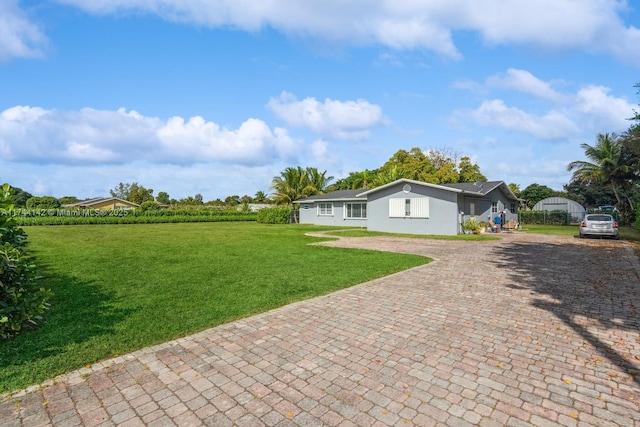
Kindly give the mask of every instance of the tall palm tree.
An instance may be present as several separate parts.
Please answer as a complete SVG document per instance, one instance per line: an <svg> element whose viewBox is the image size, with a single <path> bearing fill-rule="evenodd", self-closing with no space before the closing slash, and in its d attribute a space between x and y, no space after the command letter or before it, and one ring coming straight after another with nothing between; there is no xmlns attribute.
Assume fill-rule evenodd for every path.
<svg viewBox="0 0 640 427"><path fill-rule="evenodd" d="M329 185L329 184L333 179L332 175L328 177L326 175L327 171L319 172L317 168L312 167L308 167L305 172L307 176L307 185L303 191L305 196L316 194L320 194L324 193Z"/></svg>
<svg viewBox="0 0 640 427"><path fill-rule="evenodd" d="M597 140L594 146L584 143L580 145L585 150L585 156L591 161L575 161L570 163L566 168L570 171L574 171L572 180L584 183L595 182L605 183L610 186L613 192L619 206L621 206L621 202L619 190L625 188L628 179L633 169L626 156L622 145L618 137L615 133L606 133L597 135ZM633 210L633 204L629 203L631 210Z"/></svg>
<svg viewBox="0 0 640 427"><path fill-rule="evenodd" d="M254 196L253 201L256 203L266 203L268 200L268 195L263 191L257 191Z"/></svg>
<svg viewBox="0 0 640 427"><path fill-rule="evenodd" d="M274 200L276 204L289 206L292 207L294 201L307 196L324 193L333 177L326 177L326 171L320 173L317 168L309 167L305 169L299 166L297 167L287 167L280 175L273 178L271 187L274 191ZM294 217L296 223L298 219Z"/></svg>
<svg viewBox="0 0 640 427"><path fill-rule="evenodd" d="M299 167L288 167L272 180L271 188L274 192L274 200L276 204L291 206L294 200L299 199L307 185L307 177L306 172L302 167L298 166Z"/></svg>

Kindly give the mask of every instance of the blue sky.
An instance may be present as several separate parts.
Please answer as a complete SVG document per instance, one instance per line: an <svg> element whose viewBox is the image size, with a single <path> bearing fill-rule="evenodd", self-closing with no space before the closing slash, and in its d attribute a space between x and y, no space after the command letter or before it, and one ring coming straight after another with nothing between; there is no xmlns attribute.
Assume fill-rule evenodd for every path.
<svg viewBox="0 0 640 427"><path fill-rule="evenodd" d="M439 149L471 157L488 179L516 183L523 189L534 182L559 190L571 179L566 164L584 158L580 143L594 144L598 133L625 131L640 100L633 85L640 82L640 13L632 2L609 0L397 0L391 1L333 0L0 0L0 179L35 195L90 197L105 196L120 182L134 182L177 199L202 193L205 201L232 195L254 195L258 191L270 192L271 179L289 166L315 167L338 179L354 171L378 168L399 149Z"/></svg>

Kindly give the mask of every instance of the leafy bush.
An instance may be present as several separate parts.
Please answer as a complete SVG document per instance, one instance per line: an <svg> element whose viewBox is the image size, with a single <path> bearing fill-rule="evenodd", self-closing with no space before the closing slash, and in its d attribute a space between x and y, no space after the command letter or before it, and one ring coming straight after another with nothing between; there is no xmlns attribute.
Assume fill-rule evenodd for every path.
<svg viewBox="0 0 640 427"><path fill-rule="evenodd" d="M462 229L465 234L474 233L474 234L479 232L480 230L480 226L476 218L474 217L473 217L463 222L462 227Z"/></svg>
<svg viewBox="0 0 640 427"><path fill-rule="evenodd" d="M42 319L42 315L49 307L48 301L51 295L50 290L37 286L36 268L26 248L26 233L16 225L12 217L0 215L0 339L10 338L25 328L36 326ZM9 184L5 184L0 189L0 209L9 210L13 208Z"/></svg>
<svg viewBox="0 0 640 427"><path fill-rule="evenodd" d="M50 196L44 196L40 197L36 196L33 196L26 201L26 207L29 209L52 209L59 208L61 205L60 201L54 197Z"/></svg>
<svg viewBox="0 0 640 427"><path fill-rule="evenodd" d="M257 211L257 222L267 224L289 224L291 215L291 209L287 208L264 208Z"/></svg>
<svg viewBox="0 0 640 427"><path fill-rule="evenodd" d="M11 217L20 226L49 225L74 225L97 224L137 224L160 223L209 222L256 221L257 216L256 212L240 212L236 210L200 209L184 209L180 210L168 209L153 209L144 211L140 209L132 210L62 209L37 210L21 209L4 209L0 206L0 216Z"/></svg>
<svg viewBox="0 0 640 427"><path fill-rule="evenodd" d="M141 204L140 205L138 209L143 212L149 211L152 210L159 210L160 206L154 201L146 201Z"/></svg>

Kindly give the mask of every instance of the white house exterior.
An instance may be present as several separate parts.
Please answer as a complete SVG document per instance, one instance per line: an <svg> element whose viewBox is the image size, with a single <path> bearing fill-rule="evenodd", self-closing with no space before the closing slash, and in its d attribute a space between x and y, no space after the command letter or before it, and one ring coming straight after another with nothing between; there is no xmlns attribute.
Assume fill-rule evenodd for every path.
<svg viewBox="0 0 640 427"><path fill-rule="evenodd" d="M502 213L506 222L517 217L518 199L503 181L480 183L438 185L406 179L401 179L371 190L343 190L309 197L296 201L300 206L300 223L339 226L361 226L373 231L430 235L455 235L461 232L461 224L472 217L484 222Z"/></svg>
<svg viewBox="0 0 640 427"><path fill-rule="evenodd" d="M294 202L299 204L299 221L303 224L309 224L339 226L367 227L367 197L358 196L363 190L340 190L329 193L311 196Z"/></svg>
<svg viewBox="0 0 640 427"><path fill-rule="evenodd" d="M367 230L400 233L432 235L454 235L458 233L459 227L459 213L457 205L457 196L462 190L410 180L400 180L389 184L366 191L362 195L367 197L368 207L368 215Z"/></svg>

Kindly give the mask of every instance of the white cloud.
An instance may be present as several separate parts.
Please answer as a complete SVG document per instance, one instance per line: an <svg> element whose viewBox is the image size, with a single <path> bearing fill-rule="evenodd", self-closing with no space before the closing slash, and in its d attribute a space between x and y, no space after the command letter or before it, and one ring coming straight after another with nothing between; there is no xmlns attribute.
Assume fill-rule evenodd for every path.
<svg viewBox="0 0 640 427"><path fill-rule="evenodd" d="M512 131L527 133L546 140L560 139L576 133L578 129L576 125L566 116L556 111L551 111L542 116L536 116L525 112L517 108L506 106L502 100L496 99L488 101L484 101L479 108L471 112L470 115L473 120L485 126L493 126Z"/></svg>
<svg viewBox="0 0 640 427"><path fill-rule="evenodd" d="M518 91L546 100L557 102L562 102L566 101L566 96L553 89L552 85L537 78L527 71L511 68L505 73L489 77L486 84L490 87L495 87Z"/></svg>
<svg viewBox="0 0 640 427"><path fill-rule="evenodd" d="M590 128L600 129L599 133L614 131L617 132L628 128L630 123L627 119L633 115L633 110L635 106L622 98L617 98L610 95L610 89L602 86L588 86L578 91L574 98L575 100L574 109L581 115L589 118L589 122Z"/></svg>
<svg viewBox="0 0 640 427"><path fill-rule="evenodd" d="M231 26L251 32L270 27L288 35L311 37L360 45L380 44L395 49L428 49L448 58L458 59L460 54L452 38L456 31L478 32L488 44L518 44L547 49L579 49L591 52L608 52L621 60L640 66L640 32L636 27L626 25L621 18L627 3L622 0L513 0L506 2L502 0L440 0L426 1L404 0L373 2L365 0L309 0L305 1L279 0L260 2L249 0L118 0L57 0L58 3L74 5L90 13L108 14L133 11L155 14L169 20L211 27Z"/></svg>
<svg viewBox="0 0 640 427"><path fill-rule="evenodd" d="M506 73L488 77L485 87L467 82L455 86L464 89L471 87L478 92L488 91L497 88L530 96L545 102L542 106L547 111L540 113L530 113L516 105L520 104L529 106L528 98L512 97L511 106L501 99L484 100L476 110L457 110L451 117L453 123L465 123L468 119L483 126L497 128L529 134L544 140L557 140L605 132L620 132L628 128L629 123L626 119L633 115L634 106L625 99L611 96L609 88L601 86L589 86L579 89L576 93L556 91L551 83L541 80L525 70L509 69Z"/></svg>
<svg viewBox="0 0 640 427"><path fill-rule="evenodd" d="M352 140L365 139L369 137L371 129L385 124L386 120L383 116L381 107L361 99L354 101L336 101L328 98L322 103L311 96L300 101L292 94L283 91L279 98L271 98L266 107L273 112L291 126L308 128L318 135L329 136L333 138Z"/></svg>
<svg viewBox="0 0 640 427"><path fill-rule="evenodd" d="M309 147L311 161L321 169L333 169L337 166L342 164L343 159L338 155L336 155L336 152L331 150L328 142L321 139L319 139L312 142Z"/></svg>
<svg viewBox="0 0 640 427"><path fill-rule="evenodd" d="M165 122L157 118L144 116L135 111L128 112L124 109L109 111L86 108L79 111L46 110L37 107L17 106L0 112L0 155L3 160L18 162L48 164L53 163L72 165L127 163L143 160L153 163L186 164L217 162L246 165L257 165L270 163L275 159L293 159L299 152L299 142L290 137L286 129L276 128L272 131L262 120L248 119L235 130L225 128L197 116L186 120L180 117L173 117Z"/></svg>
<svg viewBox="0 0 640 427"><path fill-rule="evenodd" d="M29 58L41 56L41 49L47 40L36 24L30 21L25 12L18 7L17 0L4 0L0 2L0 61L5 61L14 58Z"/></svg>

